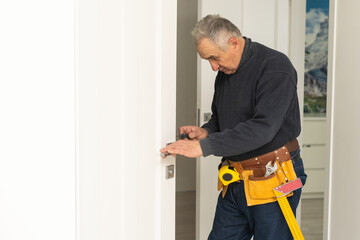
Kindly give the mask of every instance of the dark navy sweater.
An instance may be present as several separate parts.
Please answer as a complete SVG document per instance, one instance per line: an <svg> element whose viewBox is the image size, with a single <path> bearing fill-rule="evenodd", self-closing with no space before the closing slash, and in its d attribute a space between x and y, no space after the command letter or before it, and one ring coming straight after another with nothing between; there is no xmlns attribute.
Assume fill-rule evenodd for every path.
<svg viewBox="0 0 360 240"><path fill-rule="evenodd" d="M221 156L232 161L239 161L260 155L274 150L284 145L299 135L301 131L299 105L297 95L297 73L287 56L279 52L245 38L246 42L240 63L236 72L229 75L219 71L215 81L215 90L212 105L212 116L208 123L201 126L208 131L209 135L206 139L201 139L200 143L204 156L212 155Z"/></svg>

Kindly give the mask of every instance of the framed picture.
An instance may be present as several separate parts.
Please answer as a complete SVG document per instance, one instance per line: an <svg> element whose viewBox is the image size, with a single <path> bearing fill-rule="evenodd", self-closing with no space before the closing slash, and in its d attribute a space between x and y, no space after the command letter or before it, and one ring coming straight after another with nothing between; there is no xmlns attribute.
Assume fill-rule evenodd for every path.
<svg viewBox="0 0 360 240"><path fill-rule="evenodd" d="M329 0L307 0L306 15L306 32L305 55L305 68L304 91L304 117L326 117L327 76L328 62L328 48L329 4Z"/></svg>

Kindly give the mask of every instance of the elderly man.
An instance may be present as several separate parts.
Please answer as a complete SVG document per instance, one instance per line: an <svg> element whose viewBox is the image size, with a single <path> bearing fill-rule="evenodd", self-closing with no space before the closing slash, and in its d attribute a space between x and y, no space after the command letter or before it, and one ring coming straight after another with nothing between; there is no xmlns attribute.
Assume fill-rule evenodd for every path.
<svg viewBox="0 0 360 240"><path fill-rule="evenodd" d="M283 54L242 36L239 29L228 20L216 15L208 15L199 21L193 29L192 34L196 41L196 49L201 58L208 60L213 70L218 72L215 82L215 91L212 104L212 115L210 120L201 127L193 126L184 126L179 129L180 134L187 133L190 139L180 140L160 150L162 153L179 154L189 157L196 157L214 155L223 157L220 167L227 165L235 166L241 179L226 185L218 182L223 191L219 196L212 230L209 236L208 240L249 240L252 236L256 240L268 240L293 239L290 231L278 204L273 196L264 196L273 189L266 189L267 180L280 178L280 172L272 173L272 176L262 176L265 172L264 159L270 159L272 166L277 163L280 168L289 160L289 169L305 184L306 177L303 166L298 143L296 139L300 133L300 117L297 93L297 76L296 71L287 57ZM295 191L288 199L294 214L300 198L301 189ZM290 175L284 175L283 180L279 180L278 185L291 179ZM249 178L253 179L253 185L247 182ZM263 180L265 185L257 185ZM283 155L276 155L283 151Z"/></svg>

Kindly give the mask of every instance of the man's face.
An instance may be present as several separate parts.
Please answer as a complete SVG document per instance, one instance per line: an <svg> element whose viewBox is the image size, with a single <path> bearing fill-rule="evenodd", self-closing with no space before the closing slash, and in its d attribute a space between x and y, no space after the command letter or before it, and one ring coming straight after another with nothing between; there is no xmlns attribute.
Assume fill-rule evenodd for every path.
<svg viewBox="0 0 360 240"><path fill-rule="evenodd" d="M239 56L237 49L238 46L234 46L234 43L231 39L228 44L228 48L226 52L225 52L214 44L211 43L209 38L203 38L198 41L196 49L200 56L202 58L209 61L210 64L213 71L221 71L227 74L231 74L235 73L238 67L240 61L241 55ZM235 45L239 43L237 42Z"/></svg>

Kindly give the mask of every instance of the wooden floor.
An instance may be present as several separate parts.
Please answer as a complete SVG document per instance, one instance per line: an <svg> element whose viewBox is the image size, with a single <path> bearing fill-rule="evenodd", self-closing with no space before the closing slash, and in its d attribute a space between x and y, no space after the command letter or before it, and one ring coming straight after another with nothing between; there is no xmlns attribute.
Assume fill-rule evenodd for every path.
<svg viewBox="0 0 360 240"><path fill-rule="evenodd" d="M303 199L302 201L301 212L301 229L306 240L322 240L323 238L323 199Z"/></svg>
<svg viewBox="0 0 360 240"><path fill-rule="evenodd" d="M195 240L195 217L196 195L194 191L189 192L177 192L176 197L176 240ZM302 199L302 214L301 227L303 235L306 240L322 240L323 220L323 199Z"/></svg>

